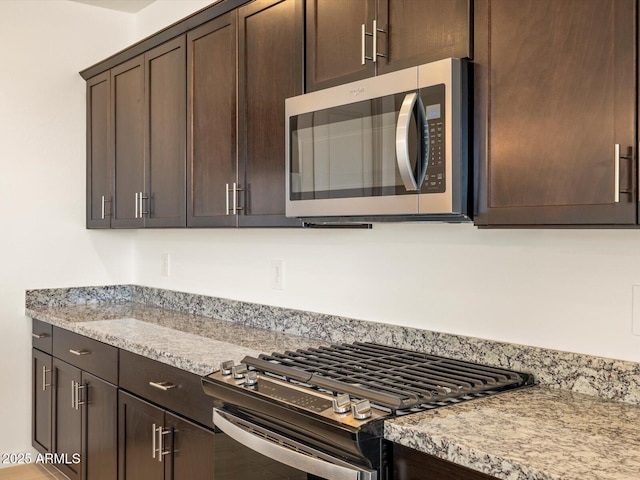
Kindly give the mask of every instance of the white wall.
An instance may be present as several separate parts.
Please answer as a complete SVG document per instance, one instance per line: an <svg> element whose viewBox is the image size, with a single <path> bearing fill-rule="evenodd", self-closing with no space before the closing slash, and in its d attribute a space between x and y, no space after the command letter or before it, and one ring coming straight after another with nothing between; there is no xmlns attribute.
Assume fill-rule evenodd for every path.
<svg viewBox="0 0 640 480"><path fill-rule="evenodd" d="M0 370L0 453L23 452L30 450L31 387L31 322L24 315L24 290L30 288L125 283L132 280L133 242L131 232L98 232L85 230L85 84L78 72L130 44L134 37L134 16L61 0L1 0L0 5L0 247L3 256L0 265L0 358L4 367Z"/></svg>

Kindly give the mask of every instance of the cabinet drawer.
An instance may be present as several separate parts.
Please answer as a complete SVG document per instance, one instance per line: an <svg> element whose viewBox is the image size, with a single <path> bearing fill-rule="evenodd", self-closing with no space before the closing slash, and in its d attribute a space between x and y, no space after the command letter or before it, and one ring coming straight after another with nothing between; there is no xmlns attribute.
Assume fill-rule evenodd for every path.
<svg viewBox="0 0 640 480"><path fill-rule="evenodd" d="M208 427L212 426L212 414L213 400L203 392L200 376L185 371L175 367L122 350L120 354L120 387L181 415Z"/></svg>
<svg viewBox="0 0 640 480"><path fill-rule="evenodd" d="M117 385L118 377L118 350L117 348L75 333L57 327L53 327L53 334L55 338L53 345L53 355L58 358L83 370L99 377L109 382Z"/></svg>
<svg viewBox="0 0 640 480"><path fill-rule="evenodd" d="M32 319L32 346L44 352L51 354L52 352L52 325L35 319Z"/></svg>

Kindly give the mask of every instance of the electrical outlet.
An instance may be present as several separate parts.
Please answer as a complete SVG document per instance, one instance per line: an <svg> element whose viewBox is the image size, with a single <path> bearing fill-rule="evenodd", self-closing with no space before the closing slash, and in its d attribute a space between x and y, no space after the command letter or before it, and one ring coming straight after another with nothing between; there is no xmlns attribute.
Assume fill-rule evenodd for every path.
<svg viewBox="0 0 640 480"><path fill-rule="evenodd" d="M284 261L280 259L273 259L271 262L271 288L277 290L284 290Z"/></svg>
<svg viewBox="0 0 640 480"><path fill-rule="evenodd" d="M162 277L169 277L170 275L170 254L168 253L163 253L161 257L161 265L160 272Z"/></svg>

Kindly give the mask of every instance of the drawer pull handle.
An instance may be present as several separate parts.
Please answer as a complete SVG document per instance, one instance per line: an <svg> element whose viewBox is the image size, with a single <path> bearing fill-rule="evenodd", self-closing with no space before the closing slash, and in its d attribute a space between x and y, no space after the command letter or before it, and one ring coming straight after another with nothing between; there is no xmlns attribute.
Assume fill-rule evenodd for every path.
<svg viewBox="0 0 640 480"><path fill-rule="evenodd" d="M69 352L75 355L80 356L87 355L93 353L90 351L85 349L79 350L70 349Z"/></svg>
<svg viewBox="0 0 640 480"><path fill-rule="evenodd" d="M174 384L169 382L155 382L149 381L149 385L155 388L165 391L172 389L177 387L178 386Z"/></svg>
<svg viewBox="0 0 640 480"><path fill-rule="evenodd" d="M36 339L41 339L49 337L49 334L45 333L32 333L32 337Z"/></svg>

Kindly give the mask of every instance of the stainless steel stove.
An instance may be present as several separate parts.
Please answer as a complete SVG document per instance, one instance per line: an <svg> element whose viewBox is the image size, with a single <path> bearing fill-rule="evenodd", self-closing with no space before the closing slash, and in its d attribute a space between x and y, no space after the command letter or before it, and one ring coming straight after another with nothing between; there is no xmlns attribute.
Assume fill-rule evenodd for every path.
<svg viewBox="0 0 640 480"><path fill-rule="evenodd" d="M387 460L382 440L383 419L427 409L435 408L532 384L534 379L529 375L508 370L376 344L356 342L325 347L244 358L240 365L224 362L219 371L203 378L203 388L214 400L214 423L233 443L235 449L244 451L252 463L258 465L252 457L256 451L270 466L259 473L252 469L250 479L288 479L381 480L385 478ZM245 478L236 471L229 479L239 480ZM274 460L282 474L273 476Z"/></svg>

